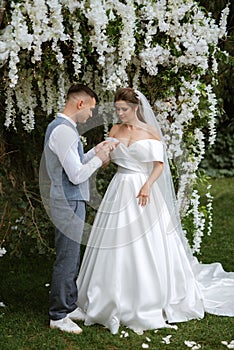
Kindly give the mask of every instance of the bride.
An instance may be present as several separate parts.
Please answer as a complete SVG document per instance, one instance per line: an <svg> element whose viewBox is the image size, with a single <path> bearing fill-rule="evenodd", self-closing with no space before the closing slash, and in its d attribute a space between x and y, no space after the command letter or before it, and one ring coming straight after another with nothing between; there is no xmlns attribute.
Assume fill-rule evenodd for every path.
<svg viewBox="0 0 234 350"><path fill-rule="evenodd" d="M87 246L77 281L79 294L78 306L82 311L82 317L86 325L99 324L106 326L115 335L121 323L140 334L145 330L166 327L168 323L183 322L192 319L202 319L205 312L221 315L234 316L234 273L224 271L219 263L205 265L200 263L192 255L183 233L176 205L175 195L161 132L152 110L145 97L141 93L130 88L122 88L115 94L115 109L121 123L113 126L108 139L121 142L111 153L111 161L118 165L118 170L110 183L96 216Z"/></svg>

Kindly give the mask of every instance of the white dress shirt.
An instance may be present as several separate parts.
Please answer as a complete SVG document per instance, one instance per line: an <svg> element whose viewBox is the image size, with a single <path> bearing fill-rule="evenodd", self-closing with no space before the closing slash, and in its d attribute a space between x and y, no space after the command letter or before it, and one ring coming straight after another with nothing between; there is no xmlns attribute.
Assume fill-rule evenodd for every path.
<svg viewBox="0 0 234 350"><path fill-rule="evenodd" d="M78 144L78 136L76 132L70 127L64 124L61 124L54 129L51 134L49 140L49 147L58 157L60 162L70 181L75 185L79 184L89 179L92 174L102 165L101 159L96 156L94 148L93 148L88 152L84 155L84 164L82 164L77 150ZM59 116L64 118L70 122L73 126L77 127L76 123L72 119L61 113L59 113Z"/></svg>

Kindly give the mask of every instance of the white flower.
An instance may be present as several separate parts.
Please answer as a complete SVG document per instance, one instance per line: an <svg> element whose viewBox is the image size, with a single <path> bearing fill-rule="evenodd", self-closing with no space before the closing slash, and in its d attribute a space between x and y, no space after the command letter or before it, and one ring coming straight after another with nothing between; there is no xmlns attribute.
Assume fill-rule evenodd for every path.
<svg viewBox="0 0 234 350"><path fill-rule="evenodd" d="M169 335L163 338L162 339L162 343L169 344L170 344L170 339L172 336L173 335Z"/></svg>
<svg viewBox="0 0 234 350"><path fill-rule="evenodd" d="M184 343L186 346L192 348L195 344L196 346L196 342L192 341L184 341Z"/></svg>
<svg viewBox="0 0 234 350"><path fill-rule="evenodd" d="M7 46L6 42L2 41L0 41L0 52L3 53L7 50Z"/></svg>
<svg viewBox="0 0 234 350"><path fill-rule="evenodd" d="M209 118L210 116L209 123L209 133L210 131L209 139L210 145L213 145L215 141L216 135L216 130L215 126L216 122L217 110L216 106L217 104L217 100L215 95L212 91L212 87L209 83L206 87L206 89L208 100L209 105L210 103L209 110L210 108Z"/></svg>
<svg viewBox="0 0 234 350"><path fill-rule="evenodd" d="M228 349L234 349L234 340L233 340L229 343L226 341L221 341L221 344L225 345Z"/></svg>
<svg viewBox="0 0 234 350"><path fill-rule="evenodd" d="M225 9L222 10L221 15L219 26L220 27L219 38L222 38L226 36L227 34L227 19L230 11L229 4L228 4Z"/></svg>
<svg viewBox="0 0 234 350"><path fill-rule="evenodd" d="M173 329L178 330L178 326L176 325L172 325L168 324L167 323L166 328L170 328Z"/></svg>
<svg viewBox="0 0 234 350"><path fill-rule="evenodd" d="M74 44L73 57L73 61L72 61L74 66L75 76L79 77L78 76L81 71L81 69L82 59L80 54L82 49L82 36L80 30L80 23L75 21L72 22L73 28L73 40Z"/></svg>
<svg viewBox="0 0 234 350"><path fill-rule="evenodd" d="M201 345L196 343L195 341L184 341L184 343L185 345L193 350L197 350L201 348Z"/></svg>
<svg viewBox="0 0 234 350"><path fill-rule="evenodd" d="M3 248L0 247L0 257L1 257L5 254L6 254L7 251L6 250L3 246Z"/></svg>
<svg viewBox="0 0 234 350"><path fill-rule="evenodd" d="M8 58L9 54L9 51L7 51L3 53L0 53L0 61L4 61Z"/></svg>
<svg viewBox="0 0 234 350"><path fill-rule="evenodd" d="M2 302L0 302L0 307L6 307L6 305Z"/></svg>
<svg viewBox="0 0 234 350"><path fill-rule="evenodd" d="M164 48L157 44L154 48L150 47L151 48L147 48L140 53L139 56L141 59L143 69L144 67L150 75L157 75L158 71L158 66L161 65L165 66L169 64L169 58L170 52L168 49L164 49Z"/></svg>
<svg viewBox="0 0 234 350"><path fill-rule="evenodd" d="M142 348L147 349L145 348L149 348L149 345L145 343L142 343Z"/></svg>
<svg viewBox="0 0 234 350"><path fill-rule="evenodd" d="M124 338L129 337L129 333L125 331L121 331L120 339L121 338L126 337Z"/></svg>
<svg viewBox="0 0 234 350"><path fill-rule="evenodd" d="M70 12L71 12L72 14L75 9L79 9L84 10L85 5L85 1L83 0L78 0L80 1L74 0L63 0L64 4L67 6L68 6Z"/></svg>

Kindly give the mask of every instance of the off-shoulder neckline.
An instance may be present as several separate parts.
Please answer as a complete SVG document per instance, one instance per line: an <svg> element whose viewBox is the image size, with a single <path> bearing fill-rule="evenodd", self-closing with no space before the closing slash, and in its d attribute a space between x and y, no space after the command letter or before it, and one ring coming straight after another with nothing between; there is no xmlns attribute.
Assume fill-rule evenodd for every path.
<svg viewBox="0 0 234 350"><path fill-rule="evenodd" d="M108 137L108 138L116 140L120 142L120 144L124 146L125 148L129 148L135 144L143 141L150 141L162 143L160 140L158 140L150 138L143 139L137 140L128 145L128 146L123 143L118 140L120 139L118 139L114 137Z"/></svg>

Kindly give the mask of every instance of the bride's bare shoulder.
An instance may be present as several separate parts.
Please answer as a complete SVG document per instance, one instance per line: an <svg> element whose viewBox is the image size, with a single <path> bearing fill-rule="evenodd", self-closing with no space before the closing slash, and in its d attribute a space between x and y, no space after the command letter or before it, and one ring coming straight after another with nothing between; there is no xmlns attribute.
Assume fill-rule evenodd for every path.
<svg viewBox="0 0 234 350"><path fill-rule="evenodd" d="M117 124L113 125L109 132L109 136L108 134L109 137L114 137L118 131L119 131L122 124Z"/></svg>
<svg viewBox="0 0 234 350"><path fill-rule="evenodd" d="M147 131L150 137L150 138L155 139L160 141L161 139L160 133L159 132L157 128L153 126L147 124Z"/></svg>

